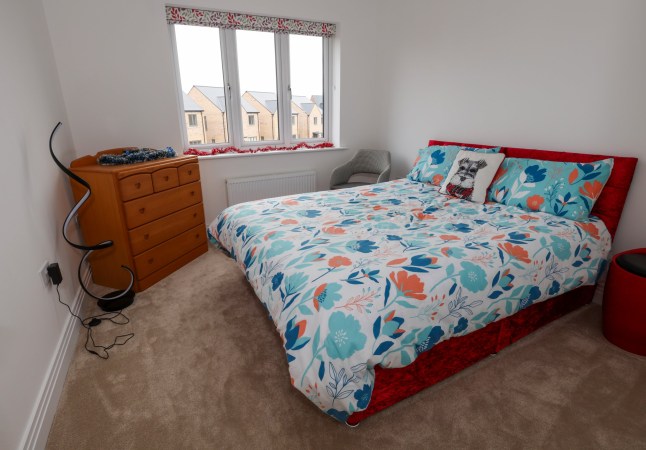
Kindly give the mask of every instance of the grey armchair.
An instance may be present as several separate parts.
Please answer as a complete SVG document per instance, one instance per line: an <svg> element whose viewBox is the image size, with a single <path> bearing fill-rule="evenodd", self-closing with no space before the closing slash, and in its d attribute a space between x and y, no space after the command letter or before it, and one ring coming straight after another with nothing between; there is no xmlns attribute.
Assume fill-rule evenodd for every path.
<svg viewBox="0 0 646 450"><path fill-rule="evenodd" d="M331 176L330 189L341 189L389 181L391 166L390 152L385 150L359 150L351 160L344 164L334 169Z"/></svg>

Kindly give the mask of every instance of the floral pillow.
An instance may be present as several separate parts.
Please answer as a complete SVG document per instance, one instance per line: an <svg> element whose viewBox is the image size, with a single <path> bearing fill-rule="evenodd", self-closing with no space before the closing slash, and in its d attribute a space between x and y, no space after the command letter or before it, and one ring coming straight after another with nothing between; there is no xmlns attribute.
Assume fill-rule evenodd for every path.
<svg viewBox="0 0 646 450"><path fill-rule="evenodd" d="M578 221L586 220L610 175L614 162L612 158L589 163L572 163L519 158L506 158L501 165L488 193L488 200L518 207L528 211L540 211Z"/></svg>
<svg viewBox="0 0 646 450"><path fill-rule="evenodd" d="M441 146L437 145L421 149L412 169L406 177L413 181L427 182L439 186L444 182L457 155L460 150L470 151L487 154L492 153L499 153L501 147L489 148L476 148L456 146Z"/></svg>

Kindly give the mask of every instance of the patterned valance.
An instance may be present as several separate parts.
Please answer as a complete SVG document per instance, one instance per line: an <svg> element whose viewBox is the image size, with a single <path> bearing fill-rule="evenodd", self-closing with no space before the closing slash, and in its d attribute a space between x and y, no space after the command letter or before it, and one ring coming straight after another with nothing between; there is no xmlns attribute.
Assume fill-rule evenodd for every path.
<svg viewBox="0 0 646 450"><path fill-rule="evenodd" d="M336 25L327 23L254 15L208 10L166 6L166 13L167 20L169 24L195 25L234 29L238 29L308 35L329 37L335 35Z"/></svg>

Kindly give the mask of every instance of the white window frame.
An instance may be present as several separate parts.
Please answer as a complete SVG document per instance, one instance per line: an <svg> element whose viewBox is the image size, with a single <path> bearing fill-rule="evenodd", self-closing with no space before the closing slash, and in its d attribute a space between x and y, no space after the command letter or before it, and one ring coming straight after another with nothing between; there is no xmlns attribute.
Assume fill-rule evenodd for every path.
<svg viewBox="0 0 646 450"><path fill-rule="evenodd" d="M275 42L277 95L279 118L279 133L280 139L262 141L262 146L271 145L283 145L288 146L303 142L315 144L322 142L333 142L330 111L333 110L332 97L332 76L333 70L332 43L333 37L322 36L323 48L323 93L324 105L322 118L323 124L323 138L313 138L293 139L291 131L291 119L286 121L286 117L291 117L291 106L292 96L290 82L289 33L273 33ZM175 72L179 108L180 128L184 147L201 148L207 149L234 146L241 149L259 147L257 142L248 142L244 140L242 118L241 114L227 113L227 122L229 142L193 146L189 144L187 128L184 121L183 98L176 39L174 25L169 23L169 28ZM241 111L241 96L237 61L236 30L219 28L225 97L226 111Z"/></svg>

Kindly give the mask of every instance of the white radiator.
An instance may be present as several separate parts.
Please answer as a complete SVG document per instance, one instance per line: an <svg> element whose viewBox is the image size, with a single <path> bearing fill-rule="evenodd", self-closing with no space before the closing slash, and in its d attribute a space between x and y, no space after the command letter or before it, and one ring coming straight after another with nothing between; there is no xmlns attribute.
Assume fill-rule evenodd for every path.
<svg viewBox="0 0 646 450"><path fill-rule="evenodd" d="M316 191L316 173L313 171L285 173L241 178L226 179L228 206L243 202L287 195L298 194Z"/></svg>

